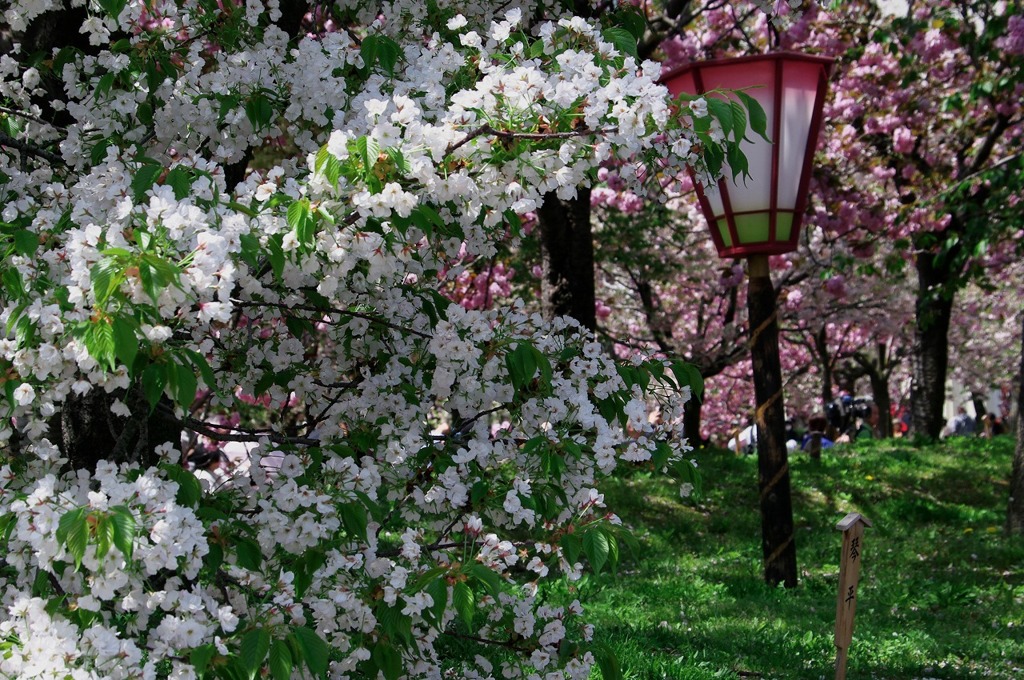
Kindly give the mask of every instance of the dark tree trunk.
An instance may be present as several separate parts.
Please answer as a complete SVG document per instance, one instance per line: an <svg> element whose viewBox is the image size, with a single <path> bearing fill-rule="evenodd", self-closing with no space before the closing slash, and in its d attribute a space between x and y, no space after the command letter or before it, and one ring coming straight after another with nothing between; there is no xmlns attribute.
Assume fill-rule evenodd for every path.
<svg viewBox="0 0 1024 680"><path fill-rule="evenodd" d="M67 0L55 4L54 8L36 17L26 28L23 35L11 37L11 42L21 42L22 60L26 57L50 58L54 48L73 47L89 55L97 55L100 49L89 44L88 36L80 30L82 23L88 18L87 7L69 7ZM40 85L44 92L41 96L33 96L32 102L40 107L42 118L57 125L66 126L73 122L73 118L64 107L55 107L54 102L65 101L65 94L59 78L43 78Z"/></svg>
<svg viewBox="0 0 1024 680"><path fill-rule="evenodd" d="M700 435L702 418L701 414L702 404L696 397L692 397L686 404L683 415L684 433L690 445L696 448L705 446L708 442Z"/></svg>
<svg viewBox="0 0 1024 680"><path fill-rule="evenodd" d="M1016 444L1011 475L1006 525L1006 530L1009 534L1018 535L1024 535L1024 416L1021 416L1018 405L1018 414L1016 419ZM1017 404L1024 404L1024 336L1022 336L1022 347L1020 369L1020 383Z"/></svg>
<svg viewBox="0 0 1024 680"><path fill-rule="evenodd" d="M889 392L889 377L892 371L892 361L889 355L889 345L885 342L876 342L874 357L864 353L856 353L855 358L870 382L873 401L878 410L878 421L874 428L874 435L883 438L891 438L893 434L893 427L891 409L891 398Z"/></svg>
<svg viewBox="0 0 1024 680"><path fill-rule="evenodd" d="M883 373L870 372L869 377L871 384L873 400L878 409L879 418L875 434L882 438L891 438L893 434L893 427L891 409L891 399L889 393L889 387L887 375Z"/></svg>
<svg viewBox="0 0 1024 680"><path fill-rule="evenodd" d="M790 482L785 434L784 400L779 351L775 292L771 281L767 256L751 256L749 263L748 305L756 404L755 419L758 429L758 464L765 582L773 586L782 583L789 589L797 586L797 569Z"/></svg>
<svg viewBox="0 0 1024 680"><path fill-rule="evenodd" d="M60 413L50 421L51 437L68 459L70 469L95 471L97 461L108 460L115 463L138 463L144 468L161 462L155 450L159 445L170 442L178 449L181 445L182 425L174 416L168 401L165 408L158 408L152 412L141 388L136 386L109 395L101 387L95 387L84 395L69 395ZM116 397L132 411L129 417L116 416L111 408Z"/></svg>
<svg viewBox="0 0 1024 680"><path fill-rule="evenodd" d="M595 272L591 224L590 189L580 188L575 199L561 200L553 193L548 193L538 213L540 234L543 250L543 311L547 318L563 315L571 316L592 332L596 327L595 292Z"/></svg>
<svg viewBox="0 0 1024 680"><path fill-rule="evenodd" d="M911 404L911 429L913 433L938 440L944 426L943 409L948 363L948 336L953 304L952 294L944 295L939 292L948 281L950 274L945 266L940 265L932 253L922 253L917 256L918 287L912 363Z"/></svg>
<svg viewBox="0 0 1024 680"><path fill-rule="evenodd" d="M814 336L814 344L819 360L821 372L821 387L822 407L821 412L824 413L824 406L833 400L833 388L834 380L831 356L827 344L827 329L823 325Z"/></svg>

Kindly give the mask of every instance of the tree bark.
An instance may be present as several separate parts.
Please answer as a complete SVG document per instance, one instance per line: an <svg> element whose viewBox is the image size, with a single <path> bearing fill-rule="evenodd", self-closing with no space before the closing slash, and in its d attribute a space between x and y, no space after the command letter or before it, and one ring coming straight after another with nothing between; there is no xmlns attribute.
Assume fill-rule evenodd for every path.
<svg viewBox="0 0 1024 680"><path fill-rule="evenodd" d="M181 446L182 424L174 417L170 402L162 398L168 408L151 410L140 386L134 385L127 389L108 394L100 387L94 387L84 395L69 394L62 409L49 422L51 440L56 443L67 460L69 469L94 471L99 460L108 460L115 463L138 463L144 468L161 462L155 448L169 441L176 449ZM115 398L120 400L130 409L131 415L127 417L115 415L111 408Z"/></svg>
<svg viewBox="0 0 1024 680"><path fill-rule="evenodd" d="M933 253L920 253L917 258L918 286L912 360L911 406L911 429L913 433L938 440L944 426L943 409L948 363L948 336L953 304L953 293L943 294L939 292L951 275L947 267L940 264Z"/></svg>
<svg viewBox="0 0 1024 680"><path fill-rule="evenodd" d="M893 427L890 396L887 375L881 372L869 372L869 378L872 389L872 398L878 409L879 418L875 434L882 438L891 438L893 434Z"/></svg>
<svg viewBox="0 0 1024 680"><path fill-rule="evenodd" d="M1016 444L1011 475L1006 524L1006 533L1013 535L1024 535L1024 418L1020 414L1018 406L1018 415L1016 419ZM1024 404L1024 336L1022 336L1022 347L1020 369L1020 383L1018 397L1018 404Z"/></svg>
<svg viewBox="0 0 1024 680"><path fill-rule="evenodd" d="M748 308L756 405L755 419L758 429L758 464L765 582L773 586L783 583L789 589L797 586L797 568L789 471L785 435L784 401L779 352L776 298L770 275L767 256L757 255L749 259Z"/></svg>
<svg viewBox="0 0 1024 680"><path fill-rule="evenodd" d="M878 410L878 421L874 428L874 435L883 438L891 438L893 434L893 427L891 409L891 398L889 392L889 380L892 370L892 364L889 354L890 346L885 342L880 341L875 344L874 356L859 352L855 354L855 359L869 380L871 388L872 399Z"/></svg>
<svg viewBox="0 0 1024 680"><path fill-rule="evenodd" d="M538 214L543 254L543 269L542 304L545 318L564 315L571 316L592 332L596 329L594 253L591 226L590 189L580 188L576 198L566 200L560 199L553 193L547 194Z"/></svg>
<svg viewBox="0 0 1024 680"><path fill-rule="evenodd" d="M832 361L828 345L827 328L823 325L814 336L814 344L817 355L819 359L821 371L821 393L822 403L821 412L824 413L824 406L833 400L833 381L834 383Z"/></svg>
<svg viewBox="0 0 1024 680"><path fill-rule="evenodd" d="M702 404L696 397L692 397L686 404L683 414L684 433L690 445L696 448L704 447L708 441L702 437L700 433L702 415L701 417Z"/></svg>

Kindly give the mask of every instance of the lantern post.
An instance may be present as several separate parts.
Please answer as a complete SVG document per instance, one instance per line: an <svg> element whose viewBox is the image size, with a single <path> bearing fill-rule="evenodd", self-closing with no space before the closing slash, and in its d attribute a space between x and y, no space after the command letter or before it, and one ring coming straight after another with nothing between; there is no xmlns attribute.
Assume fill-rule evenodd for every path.
<svg viewBox="0 0 1024 680"><path fill-rule="evenodd" d="M786 52L773 52L768 54L692 63L669 72L660 79L672 93L729 98L728 90L742 90L758 101L766 114L768 139L745 139L740 145L748 163L749 176L733 178L727 165L719 182L706 187L695 181L698 198L720 258L747 258L749 338L755 393L760 502L765 581L771 585L797 586L797 571L788 459L785 438L785 411L779 351L776 297L770 274L769 256L796 250L803 213L806 208L813 158L822 122L822 111L833 58Z"/></svg>

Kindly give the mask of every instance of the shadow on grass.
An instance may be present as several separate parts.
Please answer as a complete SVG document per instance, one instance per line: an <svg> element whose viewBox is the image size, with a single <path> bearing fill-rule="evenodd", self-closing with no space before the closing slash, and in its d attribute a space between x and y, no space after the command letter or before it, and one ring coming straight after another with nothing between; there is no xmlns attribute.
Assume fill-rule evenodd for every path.
<svg viewBox="0 0 1024 680"><path fill-rule="evenodd" d="M791 458L794 516L801 586L793 590L770 589L762 581L755 459L712 450L699 455L706 493L699 499L682 499L671 482L640 474L626 475L604 489L608 503L636 533L640 547L637 556L625 555L619 576L592 578L584 594L601 638L617 650L627 678L832 678L834 658L833 634L840 540L834 524L849 511L861 512L875 524L865 535L863 568L853 646L849 664L850 678L1024 678L1024 542L1005 538L1001 532L1013 444L1008 438L994 441L960 440L920 448L901 442L875 442L830 450L819 463L798 454Z"/></svg>

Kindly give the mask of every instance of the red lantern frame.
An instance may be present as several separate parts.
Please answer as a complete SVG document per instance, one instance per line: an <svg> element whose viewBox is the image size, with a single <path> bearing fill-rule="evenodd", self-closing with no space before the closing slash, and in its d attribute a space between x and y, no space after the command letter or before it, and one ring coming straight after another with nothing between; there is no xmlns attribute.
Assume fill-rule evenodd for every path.
<svg viewBox="0 0 1024 680"><path fill-rule="evenodd" d="M834 58L788 52L774 52L768 54L698 62L679 67L662 76L661 81L674 94L703 95L714 90L744 90L760 102L767 116L769 141L751 134L740 146L748 160L753 159L749 178L738 177L739 186L731 178L731 169L726 165L716 187L704 187L694 180L699 201L720 257L727 258L779 254L796 250L803 216L806 209L812 164L822 124L822 113L828 81ZM795 184L789 178L797 172Z"/></svg>

